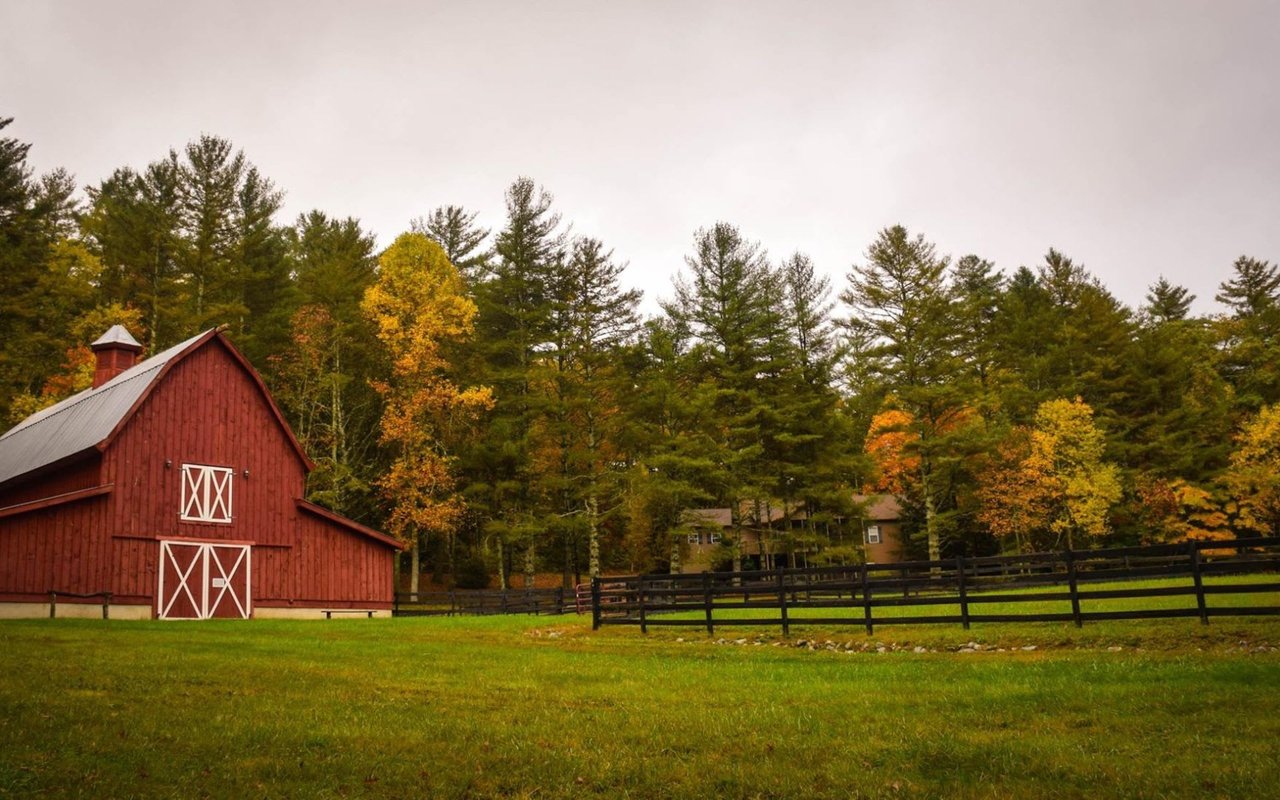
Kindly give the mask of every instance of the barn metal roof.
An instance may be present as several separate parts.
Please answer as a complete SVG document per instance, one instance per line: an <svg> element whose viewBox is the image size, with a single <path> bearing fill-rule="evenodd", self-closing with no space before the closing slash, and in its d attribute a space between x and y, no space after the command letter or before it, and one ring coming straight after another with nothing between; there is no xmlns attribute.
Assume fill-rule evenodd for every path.
<svg viewBox="0 0 1280 800"><path fill-rule="evenodd" d="M83 391L28 417L0 437L0 484L94 448L108 438L157 378L168 363L205 336L206 331L135 365L97 388Z"/></svg>

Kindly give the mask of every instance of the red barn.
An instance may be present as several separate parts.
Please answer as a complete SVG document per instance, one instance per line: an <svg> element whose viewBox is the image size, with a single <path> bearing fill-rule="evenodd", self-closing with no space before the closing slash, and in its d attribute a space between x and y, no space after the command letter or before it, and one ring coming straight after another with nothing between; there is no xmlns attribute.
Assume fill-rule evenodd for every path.
<svg viewBox="0 0 1280 800"><path fill-rule="evenodd" d="M93 387L29 417L0 437L0 616L47 616L54 600L58 616L100 614L101 597L74 597L109 592L111 617L198 619L217 617L321 616L327 610L391 612L396 540L302 499L310 462L255 370L219 331L208 331L134 365L141 346L118 325L93 344L97 360Z"/></svg>

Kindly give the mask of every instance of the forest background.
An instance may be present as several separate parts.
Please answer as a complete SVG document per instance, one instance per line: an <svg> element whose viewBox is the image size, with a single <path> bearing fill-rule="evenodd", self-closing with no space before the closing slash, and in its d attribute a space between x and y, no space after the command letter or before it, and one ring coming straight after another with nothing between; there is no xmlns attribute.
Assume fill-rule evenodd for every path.
<svg viewBox="0 0 1280 800"><path fill-rule="evenodd" d="M0 422L6 426L91 384L91 341L112 324L123 324L153 353L219 325L258 368L317 465L307 486L310 499L403 539L412 583L422 571L449 585L513 584L553 570L568 584L605 571L677 570L702 520L689 509L727 506L734 520L715 561L737 565L742 531L771 519L790 563L849 563L862 558L857 494L885 492L901 496L913 555L930 556L1280 534L1280 269L1253 254L1203 268L1221 272L1218 314L1194 315L1190 292L1156 275L1140 308L1127 307L1081 264L1051 247L1040 263L1004 270L979 255L945 256L921 233L891 224L851 260L845 281L834 287L804 253L770 254L730 222L712 222L692 234L684 268L654 316L642 316L640 294L621 283L626 259L559 216L550 193L528 178L516 178L506 192L506 219L492 221L447 203L417 219L383 252L359 220L316 211L281 220L282 191L229 141L208 135L82 187L63 169L36 176L27 163L29 144L0 133Z"/></svg>

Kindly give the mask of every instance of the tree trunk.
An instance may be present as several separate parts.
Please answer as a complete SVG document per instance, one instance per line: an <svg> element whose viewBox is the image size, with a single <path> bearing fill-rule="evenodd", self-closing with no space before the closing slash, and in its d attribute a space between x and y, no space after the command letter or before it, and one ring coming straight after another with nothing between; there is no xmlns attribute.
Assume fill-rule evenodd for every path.
<svg viewBox="0 0 1280 800"><path fill-rule="evenodd" d="M536 553L536 543L531 535L525 554L524 565L524 576L525 588L532 588L534 584L535 563Z"/></svg>
<svg viewBox="0 0 1280 800"><path fill-rule="evenodd" d="M411 601L418 602L421 551L420 542L420 538L416 533L413 538L411 549L411 566L410 585Z"/></svg>
<svg viewBox="0 0 1280 800"><path fill-rule="evenodd" d="M505 554L502 536L498 536L496 544L497 546L497 554L499 578L499 588L505 591L508 587L508 579L506 571Z"/></svg>
<svg viewBox="0 0 1280 800"><path fill-rule="evenodd" d="M589 575L592 579L600 576L600 549L598 519L599 512L597 495L593 489L589 494L587 500L587 508L589 528Z"/></svg>
<svg viewBox="0 0 1280 800"><path fill-rule="evenodd" d="M340 465L346 461L345 428L344 413L339 382L341 371L341 346L336 335L333 341L334 358L331 379L331 453L333 477L333 509L339 513L346 513L341 483L338 479Z"/></svg>
<svg viewBox="0 0 1280 800"><path fill-rule="evenodd" d="M940 538L937 530L936 519L936 510L932 490L930 470L926 464L922 474L922 488L924 496L928 553L929 561L941 561L940 544ZM934 567L933 572L940 572L940 567Z"/></svg>

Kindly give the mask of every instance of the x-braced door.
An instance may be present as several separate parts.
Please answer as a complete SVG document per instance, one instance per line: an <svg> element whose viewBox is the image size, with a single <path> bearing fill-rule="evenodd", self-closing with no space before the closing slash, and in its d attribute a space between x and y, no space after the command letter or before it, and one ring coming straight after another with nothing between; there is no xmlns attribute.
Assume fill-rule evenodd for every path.
<svg viewBox="0 0 1280 800"><path fill-rule="evenodd" d="M158 602L157 608L159 619L249 618L251 612L250 588L251 584L251 553L249 544L208 543L179 540L161 540L160 545L160 560Z"/></svg>

